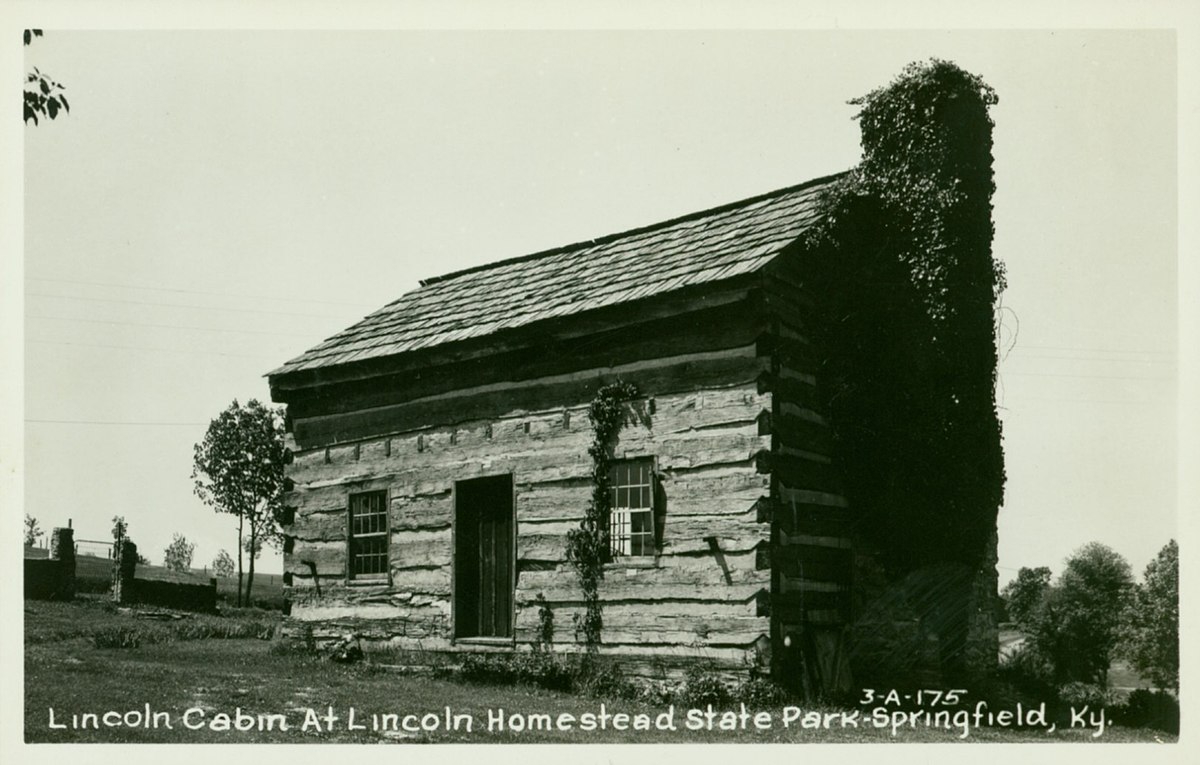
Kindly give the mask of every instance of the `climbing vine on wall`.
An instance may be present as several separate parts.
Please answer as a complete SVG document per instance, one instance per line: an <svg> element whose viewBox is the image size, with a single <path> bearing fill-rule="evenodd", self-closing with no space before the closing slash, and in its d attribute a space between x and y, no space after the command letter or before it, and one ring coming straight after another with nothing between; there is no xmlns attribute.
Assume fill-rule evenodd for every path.
<svg viewBox="0 0 1200 765"><path fill-rule="evenodd" d="M585 609L578 622L587 646L592 650L600 643L602 627L602 612L599 599L599 584L603 576L603 566L609 557L610 467L614 443L626 418L626 403L639 395L639 389L631 383L619 380L599 389L590 405L588 415L593 431L593 441L588 450L593 462L591 477L593 485L592 498L580 527L568 532L567 556L577 573L584 596Z"/></svg>
<svg viewBox="0 0 1200 765"><path fill-rule="evenodd" d="M901 571L940 559L976 564L992 531L1003 492L1004 470L994 393L996 368L995 306L1005 285L1004 268L992 255L992 122L988 111L998 100L989 85L951 63L936 60L910 64L894 82L855 100L862 132L863 161L824 198L824 220L809 233L805 277L825 314L812 324L825 353L819 373L853 504L864 512L864 531L874 535L888 568Z"/></svg>

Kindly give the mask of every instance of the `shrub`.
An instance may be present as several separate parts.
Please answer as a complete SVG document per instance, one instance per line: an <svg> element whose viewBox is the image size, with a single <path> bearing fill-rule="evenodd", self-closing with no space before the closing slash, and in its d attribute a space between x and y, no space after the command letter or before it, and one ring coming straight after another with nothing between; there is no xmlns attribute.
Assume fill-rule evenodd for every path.
<svg viewBox="0 0 1200 765"><path fill-rule="evenodd" d="M459 676L464 680L471 682L491 684L509 684L515 681L516 673L506 655L500 655L468 653L464 656L458 671Z"/></svg>
<svg viewBox="0 0 1200 765"><path fill-rule="evenodd" d="M690 669L687 674L685 680L675 693L676 702L684 706L698 707L710 704L715 707L724 706L731 701L732 695L729 688L722 680L697 669Z"/></svg>
<svg viewBox="0 0 1200 765"><path fill-rule="evenodd" d="M1145 689L1135 689L1123 703L1112 708L1112 716L1115 723L1129 727L1141 727L1152 728L1175 734L1179 734L1180 712L1179 702L1169 693L1162 691L1153 691Z"/></svg>
<svg viewBox="0 0 1200 765"><path fill-rule="evenodd" d="M1054 683L1054 669L1052 664L1031 645L1027 643L1001 659L997 674L1000 681L1011 686L1020 693L1051 702L1057 697L1057 688Z"/></svg>
<svg viewBox="0 0 1200 765"><path fill-rule="evenodd" d="M360 643L358 635L350 634L344 636L325 650L325 655L333 662L345 664L351 664L361 662L365 656Z"/></svg>
<svg viewBox="0 0 1200 765"><path fill-rule="evenodd" d="M639 688L629 681L617 664L588 657L576 667L574 680L577 688L594 697L605 698L634 699L638 697Z"/></svg>
<svg viewBox="0 0 1200 765"><path fill-rule="evenodd" d="M1085 705L1095 708L1102 708L1108 706L1111 701L1109 695L1104 688L1096 684L1075 681L1065 684L1058 689L1057 696L1061 704L1079 708Z"/></svg>
<svg viewBox="0 0 1200 765"><path fill-rule="evenodd" d="M568 691L574 686L574 676L573 669L569 664L550 653L537 652L526 654L517 654L513 656L515 674L518 682L524 682L546 689Z"/></svg>
<svg viewBox="0 0 1200 765"><path fill-rule="evenodd" d="M673 702L676 688L671 683L648 681L637 688L636 700L643 703L656 706L664 706Z"/></svg>

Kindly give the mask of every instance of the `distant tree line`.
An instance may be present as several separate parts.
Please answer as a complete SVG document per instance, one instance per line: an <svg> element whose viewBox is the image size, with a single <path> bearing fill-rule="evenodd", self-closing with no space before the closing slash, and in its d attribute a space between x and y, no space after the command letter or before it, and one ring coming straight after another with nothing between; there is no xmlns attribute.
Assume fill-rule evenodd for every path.
<svg viewBox="0 0 1200 765"><path fill-rule="evenodd" d="M1178 545L1172 539L1147 566L1141 583L1135 582L1129 562L1109 547L1095 542L1084 546L1067 559L1065 568L1055 581L1048 567L1020 568L1017 577L1000 592L1007 616L1026 636L1025 645L1008 660L1010 666L1018 664L1021 675L1038 678L1055 689L1078 683L1097 687L1102 692L1107 691L1109 669L1114 659L1123 659L1158 688L1179 693L1179 636Z"/></svg>

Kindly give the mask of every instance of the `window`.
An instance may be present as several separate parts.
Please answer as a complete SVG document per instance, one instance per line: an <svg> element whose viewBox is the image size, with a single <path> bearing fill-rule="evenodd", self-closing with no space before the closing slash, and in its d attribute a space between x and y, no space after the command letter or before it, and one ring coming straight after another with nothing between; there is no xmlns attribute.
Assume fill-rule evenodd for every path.
<svg viewBox="0 0 1200 765"><path fill-rule="evenodd" d="M612 557L654 555L656 545L654 515L653 461L649 459L639 459L614 463L610 469L610 502L611 510L609 531Z"/></svg>
<svg viewBox="0 0 1200 765"><path fill-rule="evenodd" d="M388 574L388 536L386 491L350 495L349 578L377 578Z"/></svg>

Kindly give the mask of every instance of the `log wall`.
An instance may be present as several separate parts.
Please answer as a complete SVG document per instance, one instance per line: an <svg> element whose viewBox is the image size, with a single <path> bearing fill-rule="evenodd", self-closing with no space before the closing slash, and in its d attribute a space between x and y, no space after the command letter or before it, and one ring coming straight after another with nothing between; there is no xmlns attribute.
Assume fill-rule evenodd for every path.
<svg viewBox="0 0 1200 765"><path fill-rule="evenodd" d="M834 453L831 427L819 393L819 352L812 347L806 329L812 312L798 279L782 263L764 276L764 310L769 319L769 331L759 339L760 353L769 359L769 372L761 379L761 389L772 391L772 410L763 430L771 434L771 447L762 464L771 477L770 501L765 510L771 520L770 560L772 572L770 608L772 619L772 672L779 680L808 696L846 692L852 683L847 644L848 627L853 617L851 611L855 547L852 514Z"/></svg>
<svg viewBox="0 0 1200 765"><path fill-rule="evenodd" d="M558 650L578 649L572 618L583 606L576 574L565 559L566 535L584 516L591 494L590 426L586 410L598 387L619 377L637 384L645 397L634 403L614 450L617 458L651 457L655 461L662 517L659 555L608 565L600 590L604 608L603 653L623 657L628 671L646 676L669 676L700 660L722 670L744 672L765 659L771 632L769 551L773 527L763 510L773 493L774 475L764 471L763 456L771 452L773 436L763 423L775 417L774 393L761 385L769 363L761 345L762 314L741 304L716 323L710 309L700 327L711 327L710 343L673 344L680 353L667 354L662 332L645 331L645 345L602 345L619 364L568 369L523 380L519 369L510 381L473 386L454 383L438 394L421 388L415 398L376 392L365 409L330 404L328 396L297 397L288 410L293 422L290 506L293 523L285 527L285 581L290 601L290 631L308 626L318 640L351 631L404 648L444 651L486 648L452 636L452 607L454 482L479 477L511 473L515 485L516 575L514 646L537 640L539 594L553 609ZM389 580L363 584L347 578L347 520L350 493L387 490L390 533ZM420 428L411 425L422 410L429 419Z"/></svg>

